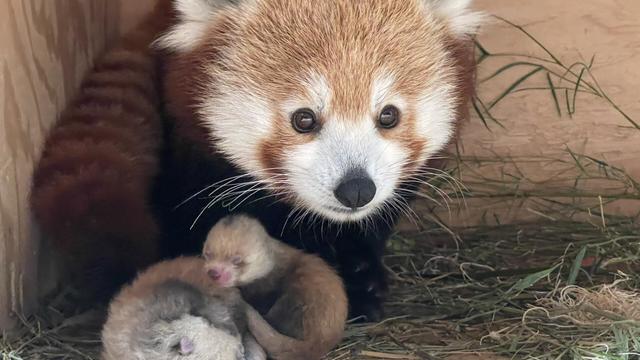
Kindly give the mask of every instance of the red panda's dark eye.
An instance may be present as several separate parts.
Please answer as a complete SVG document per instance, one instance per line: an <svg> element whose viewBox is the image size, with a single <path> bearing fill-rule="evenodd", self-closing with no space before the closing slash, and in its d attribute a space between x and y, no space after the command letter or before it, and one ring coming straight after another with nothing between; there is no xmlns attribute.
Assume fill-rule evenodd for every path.
<svg viewBox="0 0 640 360"><path fill-rule="evenodd" d="M389 105L384 107L379 116L378 122L380 127L385 129L389 129L394 128L398 124L400 116L399 110L395 106Z"/></svg>
<svg viewBox="0 0 640 360"><path fill-rule="evenodd" d="M299 109L293 113L292 118L292 125L295 130L300 133L308 133L313 131L317 129L318 125L315 113L309 109Z"/></svg>

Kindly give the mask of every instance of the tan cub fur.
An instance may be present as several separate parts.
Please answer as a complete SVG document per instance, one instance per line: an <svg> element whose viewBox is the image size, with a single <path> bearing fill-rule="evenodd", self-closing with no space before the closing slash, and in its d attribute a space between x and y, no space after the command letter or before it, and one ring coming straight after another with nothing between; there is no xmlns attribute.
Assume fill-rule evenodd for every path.
<svg viewBox="0 0 640 360"><path fill-rule="evenodd" d="M247 302L266 314L264 318L249 307L247 316L249 329L270 357L279 360L317 360L324 356L341 341L348 313L348 302L342 281L335 271L320 258L292 248L269 236L257 220L242 215L224 218L212 228L203 251L208 273L213 275L213 283L226 287L238 286Z"/></svg>

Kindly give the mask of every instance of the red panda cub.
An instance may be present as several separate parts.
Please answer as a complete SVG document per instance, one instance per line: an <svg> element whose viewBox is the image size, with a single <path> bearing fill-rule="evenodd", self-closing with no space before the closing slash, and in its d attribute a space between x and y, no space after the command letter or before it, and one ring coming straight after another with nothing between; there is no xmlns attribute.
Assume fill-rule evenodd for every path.
<svg viewBox="0 0 640 360"><path fill-rule="evenodd" d="M204 261L198 257L182 257L157 263L144 271L129 285L125 286L111 302L109 308L109 315L102 331L102 360L266 360L266 354L249 333L245 313L245 304L237 289L222 288L214 285L203 271Z"/></svg>
<svg viewBox="0 0 640 360"><path fill-rule="evenodd" d="M247 316L249 330L271 358L278 360L319 360L338 344L342 339L348 312L348 303L342 281L335 271L320 258L290 247L269 236L258 220L242 215L225 217L211 229L202 253L206 262L204 269L214 283L223 287L239 287L245 300L264 314L264 318L249 306Z"/></svg>

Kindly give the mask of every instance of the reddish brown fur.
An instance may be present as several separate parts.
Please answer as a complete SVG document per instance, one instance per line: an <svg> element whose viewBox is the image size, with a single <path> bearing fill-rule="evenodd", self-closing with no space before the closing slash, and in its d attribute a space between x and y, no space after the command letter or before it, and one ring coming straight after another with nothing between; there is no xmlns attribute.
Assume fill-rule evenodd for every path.
<svg viewBox="0 0 640 360"><path fill-rule="evenodd" d="M211 140L209 134L203 129L200 118L196 113L198 98L202 79L207 77L206 68L207 64L215 63L219 57L218 50L229 43L228 33L231 27L231 19L222 19L215 27L210 29L206 46L200 46L190 53L178 54L169 53L164 56L164 64L166 71L164 82L165 95L167 110L176 120L176 138L186 140L205 152L211 151Z"/></svg>
<svg viewBox="0 0 640 360"><path fill-rule="evenodd" d="M212 263L223 263L233 256L240 255L247 262L238 269L240 273L236 280L247 302L266 313L264 319L250 310L247 319L250 330L260 344L267 352L269 356L277 360L316 360L322 358L341 341L348 313L348 303L342 280L330 266L318 257L293 248L269 237L258 221L244 216L236 216L221 220L212 230L204 247L204 251L208 258L207 266ZM256 279L243 280L250 273L263 275ZM271 325L282 333L275 333Z"/></svg>
<svg viewBox="0 0 640 360"><path fill-rule="evenodd" d="M220 300L221 304L231 309L239 308L245 305L237 289L223 289L213 286L203 271L204 262L201 258L191 257L182 257L153 265L142 273L129 285L123 288L110 304L109 309L109 316L102 332L103 350L102 359L119 360L133 359L129 343L132 338L136 338L137 325L146 310L147 301L153 297L157 288L168 281L175 280L186 283L194 287L206 295ZM244 323L244 316L238 315L236 321L243 334L247 331Z"/></svg>
<svg viewBox="0 0 640 360"><path fill-rule="evenodd" d="M155 13L139 27L124 37L118 45L100 58L88 75L75 99L65 110L46 142L43 154L34 174L31 204L36 217L43 230L61 250L70 256L71 269L94 269L99 272L101 264L108 264L125 276L132 274L135 269L147 265L156 258L157 227L149 208L150 193L158 167L159 151L162 145L162 125L159 114L158 73L156 56L149 46L156 36L168 27L167 2L162 0ZM92 283L98 282L99 273L87 274Z"/></svg>
<svg viewBox="0 0 640 360"><path fill-rule="evenodd" d="M252 15L246 15L244 7L221 10L208 30L205 40L198 44L194 50L168 55L166 90L170 113L176 116L179 133L206 149L211 145L208 133L203 130L197 109L198 101L203 89L216 88L216 66L223 66L236 74L237 85L257 84L256 93L276 105L290 98L292 94L305 94L307 90L302 80L311 72L323 75L331 86L332 96L331 112L323 115L321 122L327 117L349 121L369 112L372 83L377 71L388 69L395 77L394 90L400 93L409 106L397 129L381 132L386 138L394 140L410 151L407 170L414 173L427 144L414 130L416 119L415 109L411 106L429 84L436 82L456 83L459 88L453 101L458 104L459 120L466 117L469 94L473 86L473 78L469 76L475 66L470 61L473 47L470 38L453 37L445 20L426 16L420 2L415 0L379 1L352 1L264 0L250 6ZM288 149L312 140L314 135L301 136L293 130L286 115L274 106L274 133L263 142L259 154L264 169L281 168ZM219 53L231 43L238 60L222 59ZM417 34L427 35L417 41ZM377 114L371 114L371 121L375 121Z"/></svg>
<svg viewBox="0 0 640 360"><path fill-rule="evenodd" d="M348 312L348 302L342 282L336 273L319 257L307 254L289 247L288 256L279 260L286 274L279 280L286 284L286 289L282 297L291 296L302 312L301 327L292 318L296 313L295 309L291 309L286 306L279 307L275 306L267 313L266 319L285 328L286 318L291 323L287 332L289 336L295 337L302 341L298 342L280 344L281 348L276 350L276 360L285 360L304 359L313 360L322 358L342 340L343 332ZM255 323L249 320L249 325L253 332L257 331ZM247 292L252 290L248 287Z"/></svg>
<svg viewBox="0 0 640 360"><path fill-rule="evenodd" d="M448 51L451 53L450 57L454 62L455 67L454 78L459 95L457 103L457 110L458 120L455 136L451 138L453 143L456 139L463 121L469 119L470 110L469 107L471 101L475 95L476 69L475 46L473 39L469 38L460 39L450 37L446 42Z"/></svg>
<svg viewBox="0 0 640 360"><path fill-rule="evenodd" d="M454 133L450 141L451 144L455 143L458 139L461 130L470 115L470 103L475 95L476 86L476 71L475 44L472 38L462 38L448 37L446 44L451 58L454 62L454 77L457 90L459 95L456 108L457 120L455 124ZM446 161L437 155L434 160L429 161L428 166L436 168L444 168ZM408 177L412 174L411 169L407 167L405 170ZM444 148L443 152L449 150Z"/></svg>
<svg viewBox="0 0 640 360"><path fill-rule="evenodd" d="M305 93L304 83L288 81L293 77L305 77L300 71L312 71L326 76L332 92L331 118L349 121L369 112L372 83L377 71L386 68L396 76L395 90L399 91L410 105L436 74L438 60L444 57L445 50L440 45L447 33L443 24L425 18L416 1L372 1L358 2L348 1L312 2L301 0L274 0L261 2L257 13L250 21L242 35L242 40L238 46L243 63L230 65L237 66L245 77L244 81L267 85L259 90L264 94L269 94L275 104L284 101L293 93ZM310 140L312 136L302 137L295 133L280 112L276 111L273 123L278 125L271 138L264 142L261 152L265 168L281 168L288 149ZM411 163L418 159L426 143L415 134L415 116L410 109L396 129L384 132L385 136L401 143L412 152ZM422 42L414 41L417 33L436 35L431 40ZM290 19L298 19L299 23L286 24ZM375 121L376 114L371 114L371 121Z"/></svg>

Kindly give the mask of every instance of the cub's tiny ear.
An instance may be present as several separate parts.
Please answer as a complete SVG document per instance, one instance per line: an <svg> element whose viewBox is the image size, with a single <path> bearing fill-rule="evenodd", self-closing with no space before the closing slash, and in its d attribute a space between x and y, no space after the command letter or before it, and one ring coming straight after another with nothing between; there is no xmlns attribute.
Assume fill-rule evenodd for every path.
<svg viewBox="0 0 640 360"><path fill-rule="evenodd" d="M472 0L423 0L427 6L429 10L433 11L437 16L447 21L451 30L456 36L461 37L472 36L476 34L481 26L488 21L488 16L486 13L472 10L471 7Z"/></svg>
<svg viewBox="0 0 640 360"><path fill-rule="evenodd" d="M241 0L174 0L174 8L178 16L177 23L166 33L154 42L153 46L159 49L181 52L189 51L195 47L204 36L213 19L217 13L226 7L240 4Z"/></svg>

